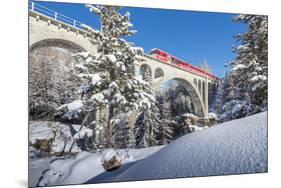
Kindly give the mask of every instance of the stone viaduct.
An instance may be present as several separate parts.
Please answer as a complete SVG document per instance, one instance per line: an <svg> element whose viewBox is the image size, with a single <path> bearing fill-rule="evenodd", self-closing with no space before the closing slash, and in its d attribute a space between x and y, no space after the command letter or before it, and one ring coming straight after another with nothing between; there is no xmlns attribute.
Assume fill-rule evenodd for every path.
<svg viewBox="0 0 281 188"><path fill-rule="evenodd" d="M97 47L96 43L89 38L86 31L81 28L81 23L44 7L32 3L29 8L29 52L40 47L52 46L64 48L74 53L81 51L88 51L91 53L96 53ZM144 54L146 60L136 67L136 75L142 76L142 69L149 70L154 90L158 88L164 83L170 80L177 80L182 82L190 95L195 105L195 111L196 115L203 116L207 116L209 102L212 96L213 90L216 87L217 81L211 78L193 73L182 69L174 65L165 63L150 55Z"/></svg>

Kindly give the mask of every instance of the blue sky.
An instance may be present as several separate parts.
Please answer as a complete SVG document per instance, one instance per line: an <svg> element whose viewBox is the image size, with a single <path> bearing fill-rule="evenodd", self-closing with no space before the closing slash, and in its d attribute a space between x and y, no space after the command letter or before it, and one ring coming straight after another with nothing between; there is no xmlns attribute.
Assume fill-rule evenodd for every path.
<svg viewBox="0 0 281 188"><path fill-rule="evenodd" d="M194 65L200 65L206 60L211 67L214 74L221 77L224 76L226 69L223 64L234 59L235 55L232 51L232 47L235 43L234 35L246 31L246 25L232 22L232 18L235 14L214 13L206 12L172 10L140 8L127 7L122 9L122 12L129 11L131 15L131 21L138 33L134 36L127 38L128 41L133 42L138 46L143 47L147 53L153 48L159 48ZM99 21L97 16L91 13L81 4L60 3L48 2L36 2L47 7L95 28L99 28Z"/></svg>

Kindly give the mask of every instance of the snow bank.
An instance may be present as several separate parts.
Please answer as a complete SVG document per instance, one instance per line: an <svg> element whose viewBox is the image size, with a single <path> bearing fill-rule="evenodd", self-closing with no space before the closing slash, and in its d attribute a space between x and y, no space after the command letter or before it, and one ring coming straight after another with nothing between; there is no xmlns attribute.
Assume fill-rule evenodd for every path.
<svg viewBox="0 0 281 188"><path fill-rule="evenodd" d="M267 112L262 113L245 118L224 123L208 129L181 137L153 155L137 163L121 174L115 177L114 181L129 181L134 180L157 179L183 177L185 177L219 175L251 173L267 172Z"/></svg>

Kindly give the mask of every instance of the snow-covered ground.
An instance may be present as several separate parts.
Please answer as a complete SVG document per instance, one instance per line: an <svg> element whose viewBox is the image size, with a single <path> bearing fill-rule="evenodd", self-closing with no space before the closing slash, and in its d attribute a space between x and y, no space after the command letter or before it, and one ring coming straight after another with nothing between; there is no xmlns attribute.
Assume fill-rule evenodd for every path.
<svg viewBox="0 0 281 188"><path fill-rule="evenodd" d="M263 112L252 116L220 124L216 126L186 135L174 141L170 144L166 146L160 146L143 149L119 150L118 154L124 165L114 171L106 172L101 165L107 154L114 152L109 150L99 153L91 153L83 152L75 157L67 158L53 161L44 173L40 185L54 185L71 184L92 183L118 181L126 181L186 177L235 174L267 172L267 112Z"/></svg>
<svg viewBox="0 0 281 188"><path fill-rule="evenodd" d="M126 169L137 161L145 158L151 155L159 150L165 146L156 146L154 147L145 148L139 149L122 149L115 151L111 149L104 150L104 151L95 153L83 152L79 153L76 157L62 157L58 158L52 157L50 158L32 159L29 160L29 187L36 186L40 178L41 178L39 185L42 186L60 185L71 184L81 184L86 182L94 177L99 178L99 175L106 174L107 179L115 176ZM113 155L117 155L124 165L119 168L119 169L112 172L106 172L102 166L103 160L109 160Z"/></svg>
<svg viewBox="0 0 281 188"><path fill-rule="evenodd" d="M43 171L49 168L49 164L53 159L54 161L55 157L50 157L46 158L34 159L29 159L29 163L28 178L29 178L28 181L29 187L33 187L36 186L39 180L42 175Z"/></svg>

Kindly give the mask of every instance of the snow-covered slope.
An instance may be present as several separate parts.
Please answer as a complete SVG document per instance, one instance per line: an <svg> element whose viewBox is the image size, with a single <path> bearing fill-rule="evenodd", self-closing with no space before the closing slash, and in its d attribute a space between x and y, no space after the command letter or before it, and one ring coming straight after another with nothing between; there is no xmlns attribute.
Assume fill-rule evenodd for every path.
<svg viewBox="0 0 281 188"><path fill-rule="evenodd" d="M101 167L104 153L92 153L82 152L74 158L67 158L51 162L48 168L44 173L39 185L44 186L70 184L93 183L119 181L126 181L169 178L184 177L219 175L249 173L267 172L267 113L266 112L241 119L228 122L201 131L186 135L178 139L166 146L159 146L142 149L120 150L119 153L124 165L115 171L107 172Z"/></svg>
<svg viewBox="0 0 281 188"><path fill-rule="evenodd" d="M231 174L252 173L267 172L267 113L265 112L259 114L225 123L219 125L212 128L181 137L158 152L132 166L120 175L116 176L115 181L127 181L134 180L157 179L165 178L186 177L200 176L221 175Z"/></svg>

